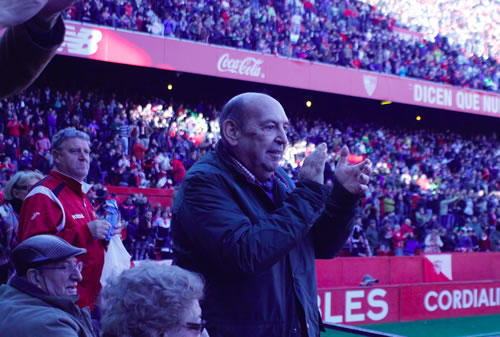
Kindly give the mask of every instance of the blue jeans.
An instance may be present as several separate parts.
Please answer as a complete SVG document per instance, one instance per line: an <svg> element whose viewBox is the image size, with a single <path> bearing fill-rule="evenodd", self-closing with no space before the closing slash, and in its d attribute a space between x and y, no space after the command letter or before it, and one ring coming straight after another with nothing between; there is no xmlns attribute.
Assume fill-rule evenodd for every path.
<svg viewBox="0 0 500 337"><path fill-rule="evenodd" d="M394 248L394 255L397 256L403 256L403 248Z"/></svg>

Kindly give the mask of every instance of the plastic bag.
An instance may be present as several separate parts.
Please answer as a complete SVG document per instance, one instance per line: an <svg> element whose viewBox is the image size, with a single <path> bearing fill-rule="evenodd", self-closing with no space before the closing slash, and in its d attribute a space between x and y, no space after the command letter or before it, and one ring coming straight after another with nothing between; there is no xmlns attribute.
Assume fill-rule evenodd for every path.
<svg viewBox="0 0 500 337"><path fill-rule="evenodd" d="M105 254L104 264L102 272L100 281L103 287L107 284L109 278L113 278L117 276L123 271L130 268L131 255L128 253L121 240L120 235L113 235L109 242L108 248Z"/></svg>

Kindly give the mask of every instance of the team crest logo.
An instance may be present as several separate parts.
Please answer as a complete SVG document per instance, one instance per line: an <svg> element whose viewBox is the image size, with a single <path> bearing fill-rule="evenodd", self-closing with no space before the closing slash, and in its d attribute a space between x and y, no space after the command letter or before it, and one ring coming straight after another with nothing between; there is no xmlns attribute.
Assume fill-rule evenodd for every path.
<svg viewBox="0 0 500 337"><path fill-rule="evenodd" d="M372 96L376 88L377 84L377 78L376 76L368 75L363 75L363 79L364 87L366 91L369 96Z"/></svg>

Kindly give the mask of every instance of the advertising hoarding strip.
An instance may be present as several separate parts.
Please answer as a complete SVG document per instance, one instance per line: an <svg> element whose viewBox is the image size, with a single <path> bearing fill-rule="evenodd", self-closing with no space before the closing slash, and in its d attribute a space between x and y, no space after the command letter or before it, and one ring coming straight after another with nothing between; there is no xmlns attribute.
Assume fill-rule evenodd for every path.
<svg viewBox="0 0 500 337"><path fill-rule="evenodd" d="M456 87L449 85L348 68L332 65L265 54L228 47L217 46L183 40L68 21L66 25L66 34L64 42L57 52L63 55L80 57L103 61L192 73L210 76L249 81L352 96L469 113L500 117L500 94L491 92Z"/></svg>
<svg viewBox="0 0 500 337"><path fill-rule="evenodd" d="M319 289L318 304L324 321L328 323L355 325L423 320L493 314L500 314L500 281L484 281L479 282L426 283L409 285L368 287Z"/></svg>

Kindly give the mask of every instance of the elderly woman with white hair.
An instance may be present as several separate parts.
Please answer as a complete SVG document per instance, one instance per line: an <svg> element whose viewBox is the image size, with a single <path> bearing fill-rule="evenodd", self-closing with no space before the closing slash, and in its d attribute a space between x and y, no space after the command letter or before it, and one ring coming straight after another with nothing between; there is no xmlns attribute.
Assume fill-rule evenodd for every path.
<svg viewBox="0 0 500 337"><path fill-rule="evenodd" d="M125 271L107 285L103 290L101 294L102 317L101 322L102 337L208 337L205 327L205 323L202 319L199 301L203 298L203 291L204 285L200 276L176 266L170 266L156 262L141 262L137 267Z"/></svg>
<svg viewBox="0 0 500 337"><path fill-rule="evenodd" d="M0 284L5 284L13 271L13 267L9 262L10 253L17 245L17 239L18 221L19 215L23 201L31 187L44 177L39 171L19 171L11 177L4 188L4 199L5 203L0 207Z"/></svg>

